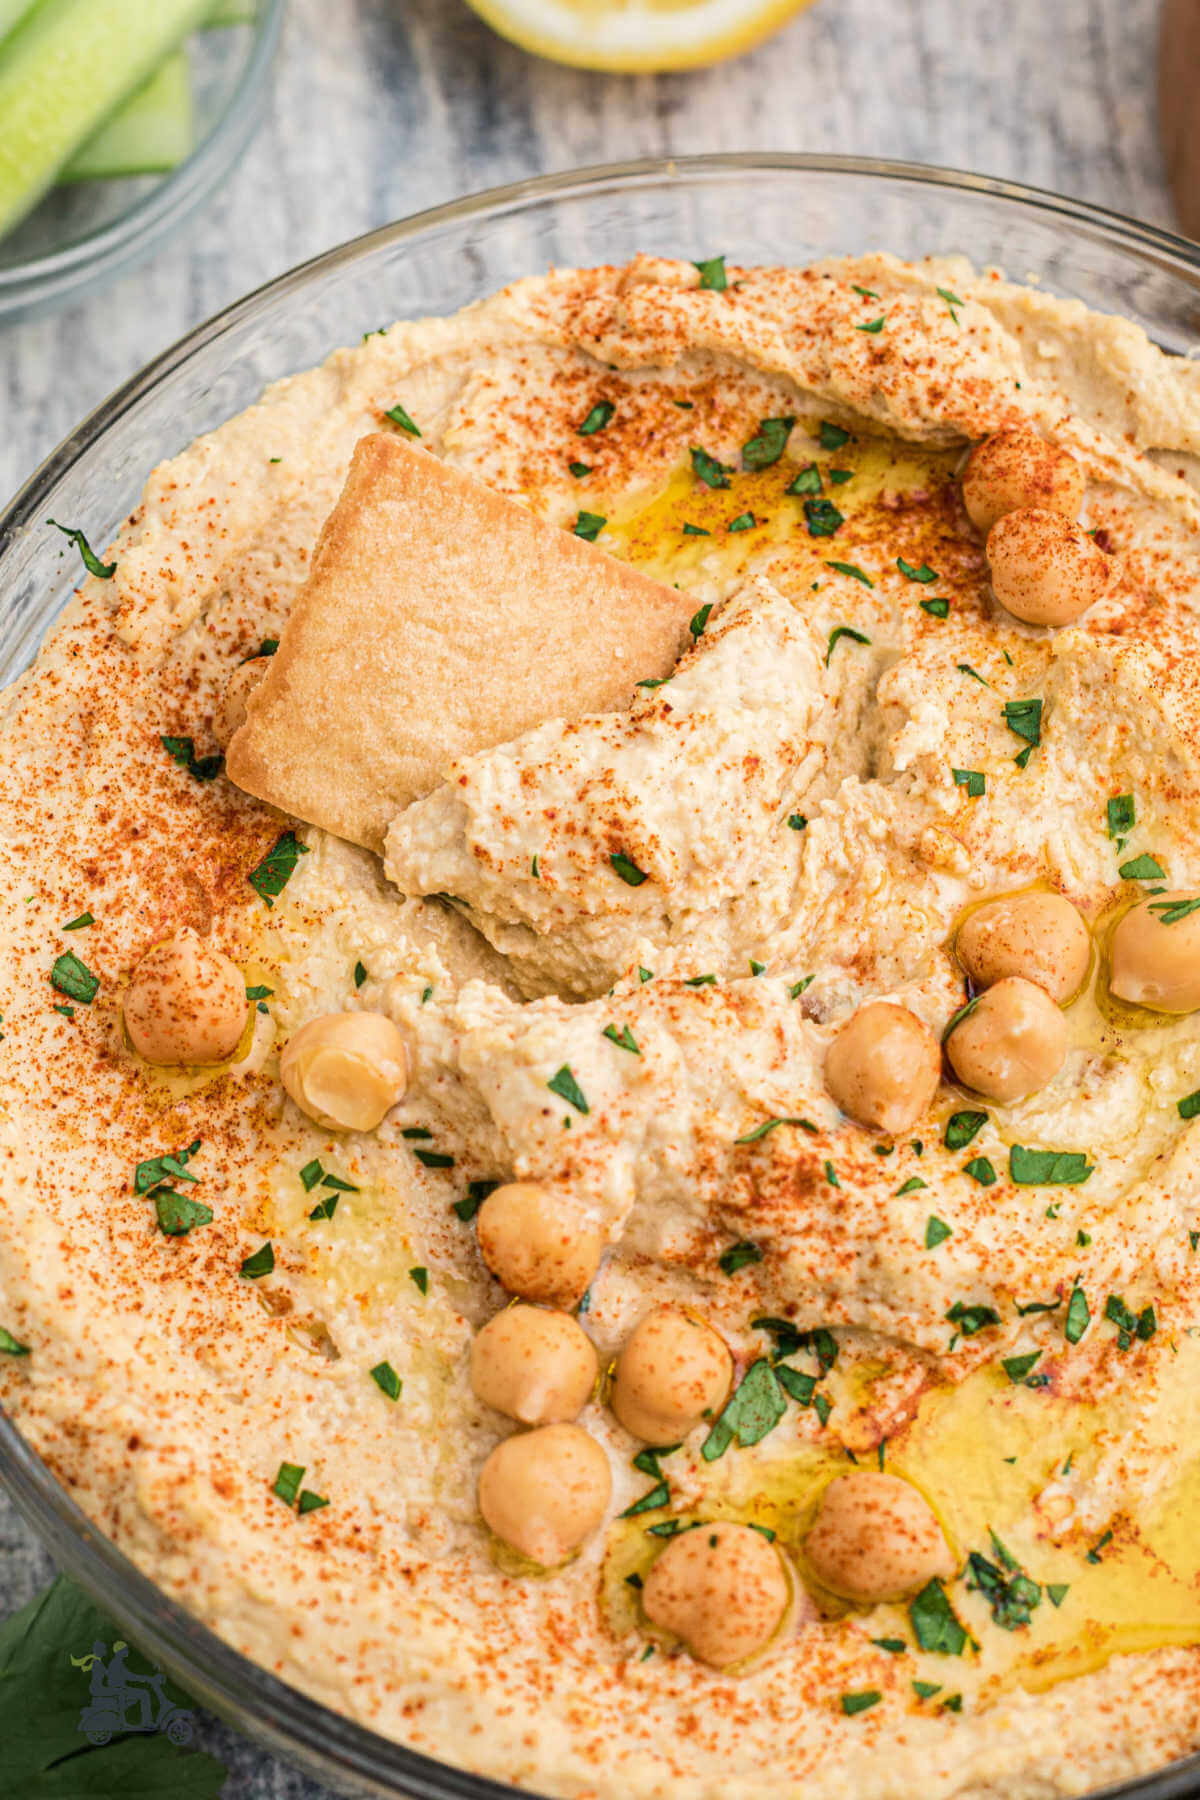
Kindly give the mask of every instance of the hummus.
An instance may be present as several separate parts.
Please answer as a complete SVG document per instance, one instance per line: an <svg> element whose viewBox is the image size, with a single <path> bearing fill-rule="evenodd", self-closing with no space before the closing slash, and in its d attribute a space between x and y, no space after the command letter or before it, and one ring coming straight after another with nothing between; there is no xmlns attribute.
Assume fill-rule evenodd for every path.
<svg viewBox="0 0 1200 1800"><path fill-rule="evenodd" d="M877 254L792 271L639 261L529 279L453 318L394 325L287 383L165 465L2 712L0 1392L19 1427L100 1528L227 1641L315 1697L423 1753L552 1795L678 1799L1072 1794L1151 1769L1195 1746L1200 1698L1200 1039L1194 1013L1121 997L1119 929L1127 918L1172 926L1166 981L1189 959L1200 866L1200 370L1160 353L1133 325L949 260L910 264ZM460 759L389 824L383 859L253 801L223 777L213 729L231 673L276 647L359 439L392 428L514 502L694 597L689 649L612 713L558 719ZM1002 545L963 510L966 447L1024 428L1080 472L1099 598L1056 629L1000 606ZM508 1301L476 1222L494 1186L517 1181L552 1197L564 1243L604 1246L579 1308L559 1308L554 1401L480 1375L477 1346ZM1046 1069L1016 1094L989 1068L1007 983L968 975L962 927L997 896L1059 895L1087 944L1083 980L1032 982ZM479 1479L498 1449L547 1416L586 1436L604 1510L568 1543L528 1539ZM394 1048L374 1130L323 1127L284 1093L279 1055L304 1025L331 1013L369 1013ZM237 1044L221 1063L152 1062L154 1009L134 1011L135 971L169 939L217 971L202 994L227 1008L230 959L249 997ZM935 1071L903 1129L879 1129L836 1079L831 1044L874 1001L934 1050ZM704 1335L704 1393L678 1443L654 1442L655 1365L629 1346L664 1306ZM845 1561L862 1493L886 1523ZM922 1051L887 1073L917 1083Z"/></svg>

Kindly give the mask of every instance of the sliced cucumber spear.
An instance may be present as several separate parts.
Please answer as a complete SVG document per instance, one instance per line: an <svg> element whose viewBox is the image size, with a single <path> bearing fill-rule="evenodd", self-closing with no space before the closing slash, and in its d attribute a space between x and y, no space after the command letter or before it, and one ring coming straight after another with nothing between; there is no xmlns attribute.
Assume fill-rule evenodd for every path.
<svg viewBox="0 0 1200 1800"><path fill-rule="evenodd" d="M168 57L149 80L70 159L57 177L59 183L157 173L174 169L190 154L194 143L194 122L190 72L186 51L179 50Z"/></svg>
<svg viewBox="0 0 1200 1800"><path fill-rule="evenodd" d="M0 236L35 205L70 157L131 94L141 87L188 33L213 11L213 0L40 0L0 46Z"/></svg>

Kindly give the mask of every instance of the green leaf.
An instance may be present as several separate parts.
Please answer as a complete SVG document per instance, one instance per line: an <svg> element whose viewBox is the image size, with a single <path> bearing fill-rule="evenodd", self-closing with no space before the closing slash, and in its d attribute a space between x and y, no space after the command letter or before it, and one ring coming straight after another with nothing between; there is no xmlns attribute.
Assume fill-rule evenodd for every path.
<svg viewBox="0 0 1200 1800"><path fill-rule="evenodd" d="M240 1275L243 1279L254 1280L274 1271L275 1265L275 1256L272 1243L268 1240L261 1248L244 1259L240 1267Z"/></svg>
<svg viewBox="0 0 1200 1800"><path fill-rule="evenodd" d="M747 471L761 470L777 463L782 455L795 424L795 418L791 416L761 419L757 433L742 447L742 467Z"/></svg>
<svg viewBox="0 0 1200 1800"><path fill-rule="evenodd" d="M1127 837L1133 830L1136 820L1135 800L1133 794L1128 793L1110 798L1107 802L1107 833L1110 838Z"/></svg>
<svg viewBox="0 0 1200 1800"><path fill-rule="evenodd" d="M210 1223L213 1218L212 1210L207 1206L169 1188L159 1187L151 1196L154 1200L158 1225L163 1234L171 1237L184 1236L192 1230Z"/></svg>
<svg viewBox="0 0 1200 1800"><path fill-rule="evenodd" d="M667 1505L670 1499L670 1488L666 1481L662 1480L638 1500L620 1514L620 1518L632 1518L648 1512L658 1510Z"/></svg>
<svg viewBox="0 0 1200 1800"><path fill-rule="evenodd" d="M964 1166L964 1172L970 1175L983 1186L989 1186L995 1183L998 1178L994 1166L988 1158L980 1156L969 1160Z"/></svg>
<svg viewBox="0 0 1200 1800"><path fill-rule="evenodd" d="M1069 1590L1069 1584L1059 1583L1046 1583L1046 1594L1056 1608L1060 1607Z"/></svg>
<svg viewBox="0 0 1200 1800"><path fill-rule="evenodd" d="M999 1316L993 1308L985 1304L956 1302L945 1314L946 1319L957 1326L964 1337L972 1336L984 1329L999 1324Z"/></svg>
<svg viewBox="0 0 1200 1800"><path fill-rule="evenodd" d="M314 1158L299 1171L299 1178L306 1192L312 1190L321 1180L325 1172L323 1166L319 1160Z"/></svg>
<svg viewBox="0 0 1200 1800"><path fill-rule="evenodd" d="M48 524L63 533L67 538L79 551L86 570L92 576L105 580L111 579L115 574L117 565L115 561L109 564L102 563L92 549L84 532L80 529L63 526L53 519L48 519Z"/></svg>
<svg viewBox="0 0 1200 1800"><path fill-rule="evenodd" d="M190 736L174 736L162 735L159 740L167 753L176 764L187 771L197 780L203 782L210 781L220 774L224 766L223 754L218 753L201 758L196 757L193 740Z"/></svg>
<svg viewBox="0 0 1200 1800"><path fill-rule="evenodd" d="M738 1145L744 1145L758 1141L780 1126L786 1125L800 1128L814 1134L818 1129L814 1123L802 1116L773 1116L762 1122L751 1130L733 1141Z"/></svg>
<svg viewBox="0 0 1200 1800"><path fill-rule="evenodd" d="M840 448L850 441L851 434L840 426L828 421L821 421L819 429L819 441L824 449L833 450Z"/></svg>
<svg viewBox="0 0 1200 1800"><path fill-rule="evenodd" d="M647 874L643 871L629 858L619 852L610 854L609 859L610 865L621 880L632 887L638 887L648 879Z"/></svg>
<svg viewBox="0 0 1200 1800"><path fill-rule="evenodd" d="M336 1193L321 1198L308 1215L309 1222L320 1222L332 1219L337 1209L339 1197Z"/></svg>
<svg viewBox="0 0 1200 1800"><path fill-rule="evenodd" d="M943 598L935 598L919 601L921 609L932 616L943 620L947 618L950 608L950 600Z"/></svg>
<svg viewBox="0 0 1200 1800"><path fill-rule="evenodd" d="M1149 911L1159 914L1164 925L1172 925L1200 909L1200 898L1169 901L1149 901Z"/></svg>
<svg viewBox="0 0 1200 1800"><path fill-rule="evenodd" d="M696 536L708 536L712 534L708 529L686 521L682 526L682 532L685 535ZM648 685L645 682L638 685Z"/></svg>
<svg viewBox="0 0 1200 1800"><path fill-rule="evenodd" d="M881 315L868 322L855 325L857 331L873 335L879 334L884 328L886 321L886 315Z"/></svg>
<svg viewBox="0 0 1200 1800"><path fill-rule="evenodd" d="M927 1250L937 1247L952 1235L952 1229L945 1222L935 1215L930 1215L927 1220L924 1241L924 1246Z"/></svg>
<svg viewBox="0 0 1200 1800"><path fill-rule="evenodd" d="M195 1140L193 1144L175 1154L166 1154L140 1162L135 1168L133 1189L136 1194L146 1194L159 1185L181 1180L195 1184L199 1178L189 1173L186 1166L199 1147L199 1140Z"/></svg>
<svg viewBox="0 0 1200 1800"><path fill-rule="evenodd" d="M1032 1371L1041 1357L1041 1350L1035 1350L1028 1353L1003 1359L1001 1365L1010 1382L1016 1385L1021 1383Z"/></svg>
<svg viewBox="0 0 1200 1800"><path fill-rule="evenodd" d="M727 1276L732 1276L744 1267L759 1263L763 1260L763 1252L759 1246L747 1240L741 1240L725 1250L718 1260L718 1265Z"/></svg>
<svg viewBox="0 0 1200 1800"><path fill-rule="evenodd" d="M353 974L353 978L356 988L360 988L368 978L368 972L362 961L358 959L354 967Z"/></svg>
<svg viewBox="0 0 1200 1800"><path fill-rule="evenodd" d="M829 559L825 565L850 578L855 579L870 589L875 587L874 581L856 564ZM862 637L859 641L870 642L869 638Z"/></svg>
<svg viewBox="0 0 1200 1800"><path fill-rule="evenodd" d="M569 472L577 479L583 479L592 472L592 465L588 465L580 461L572 461L568 464Z"/></svg>
<svg viewBox="0 0 1200 1800"><path fill-rule="evenodd" d="M1087 1181L1095 1166L1088 1163L1086 1153L1046 1150L1035 1150L1015 1144L1010 1147L1009 1170L1011 1179L1018 1185L1078 1185Z"/></svg>
<svg viewBox="0 0 1200 1800"><path fill-rule="evenodd" d="M945 1128L943 1143L948 1150L957 1151L967 1146L987 1122L989 1116L985 1111L963 1110L951 1115Z"/></svg>
<svg viewBox="0 0 1200 1800"><path fill-rule="evenodd" d="M875 291L858 284L851 284L852 291L866 298L879 299L880 295Z"/></svg>
<svg viewBox="0 0 1200 1800"><path fill-rule="evenodd" d="M419 438L423 435L402 404L397 403L385 412L385 417L411 436Z"/></svg>
<svg viewBox="0 0 1200 1800"><path fill-rule="evenodd" d="M694 473L699 480L711 489L723 489L729 487L730 466L721 462L701 447L693 446L690 450L691 465Z"/></svg>
<svg viewBox="0 0 1200 1800"><path fill-rule="evenodd" d="M30 1354L29 1346L22 1343L5 1327L0 1326L0 1353L16 1356L24 1356Z"/></svg>
<svg viewBox="0 0 1200 1800"><path fill-rule="evenodd" d="M298 1514L303 1516L312 1511L323 1508L330 1504L328 1499L310 1490L305 1489L300 1494L298 1504Z"/></svg>
<svg viewBox="0 0 1200 1800"><path fill-rule="evenodd" d="M285 1462L280 1465L271 1491L289 1507L295 1504L306 1471L303 1466Z"/></svg>
<svg viewBox="0 0 1200 1800"><path fill-rule="evenodd" d="M1067 1341L1072 1344L1079 1343L1090 1324L1090 1311L1084 1290L1076 1283L1072 1291L1067 1310L1064 1332Z"/></svg>
<svg viewBox="0 0 1200 1800"><path fill-rule="evenodd" d="M586 1115L590 1110L587 1100L573 1074L569 1064L564 1064L547 1082L546 1086L580 1113Z"/></svg>
<svg viewBox="0 0 1200 1800"><path fill-rule="evenodd" d="M409 1276L420 1293L424 1296L428 1294L429 1286L429 1278L428 1269L423 1266L417 1266L409 1269Z"/></svg>
<svg viewBox="0 0 1200 1800"><path fill-rule="evenodd" d="M718 292L725 291L728 285L724 254L712 258L693 263L700 275L700 288Z"/></svg>
<svg viewBox="0 0 1200 1800"><path fill-rule="evenodd" d="M1153 855L1144 853L1119 865L1118 873L1122 879L1138 881L1165 879L1165 872Z"/></svg>
<svg viewBox="0 0 1200 1800"><path fill-rule="evenodd" d="M615 1024L609 1024L604 1030L602 1035L616 1046L632 1054L640 1056L641 1051L628 1024L618 1030Z"/></svg>
<svg viewBox="0 0 1200 1800"><path fill-rule="evenodd" d="M88 927L95 923L94 917L89 910L62 925L61 930L71 932Z"/></svg>
<svg viewBox="0 0 1200 1800"><path fill-rule="evenodd" d="M814 538L829 537L835 534L844 521L844 517L832 502L824 498L804 500L803 507L809 533Z"/></svg>
<svg viewBox="0 0 1200 1800"><path fill-rule="evenodd" d="M594 542L607 522L606 516L581 510L572 529L573 534L589 542Z"/></svg>
<svg viewBox="0 0 1200 1800"><path fill-rule="evenodd" d="M800 831L806 828L808 823L807 817L799 813L794 813L789 815L786 822L789 829Z"/></svg>
<svg viewBox="0 0 1200 1800"><path fill-rule="evenodd" d="M812 1405L818 1378L813 1375L796 1369L783 1362L777 1362L774 1366L775 1375L781 1387L802 1406Z"/></svg>
<svg viewBox="0 0 1200 1800"><path fill-rule="evenodd" d="M921 1178L915 1175L910 1177L896 1190L895 1197L901 1197L909 1193L925 1189L928 1184Z"/></svg>
<svg viewBox="0 0 1200 1800"><path fill-rule="evenodd" d="M90 1746L80 1729L80 1717L91 1704L92 1656L106 1663L124 1639L124 1632L63 1575L0 1625L0 1693L3 1697L3 1776L5 1793L21 1800L169 1800L218 1800L228 1773L217 1758L176 1748L165 1732L120 1734L103 1746ZM133 1646L123 1651L114 1675L126 1669L143 1690L152 1680L160 1680L165 1701L186 1719L194 1703Z"/></svg>
<svg viewBox="0 0 1200 1800"><path fill-rule="evenodd" d="M869 1689L850 1693L843 1693L840 1698L841 1709L844 1714L852 1716L874 1707L883 1699L880 1690Z"/></svg>
<svg viewBox="0 0 1200 1800"><path fill-rule="evenodd" d="M836 485L841 485L854 478L855 471L848 469L830 468L828 472L830 480Z"/></svg>
<svg viewBox="0 0 1200 1800"><path fill-rule="evenodd" d="M799 472L785 490L785 494L797 496L811 495L818 496L822 493L821 477L816 463L810 463Z"/></svg>
<svg viewBox="0 0 1200 1800"><path fill-rule="evenodd" d="M452 1209L463 1223L469 1222L473 1219L486 1198L501 1184L495 1180L484 1179L469 1181L465 1197L452 1205Z"/></svg>
<svg viewBox="0 0 1200 1800"><path fill-rule="evenodd" d="M932 1697L942 1691L943 1684L936 1684L921 1680L913 1680L911 1685L918 1698L924 1699Z"/></svg>
<svg viewBox="0 0 1200 1800"><path fill-rule="evenodd" d="M1200 1088L1190 1094L1177 1101L1177 1110L1180 1117L1186 1120L1194 1119L1200 1112Z"/></svg>
<svg viewBox="0 0 1200 1800"><path fill-rule="evenodd" d="M727 528L729 532L734 533L755 528L758 522L752 512L744 512L730 522Z"/></svg>
<svg viewBox="0 0 1200 1800"><path fill-rule="evenodd" d="M986 792L986 778L983 772L956 768L952 768L951 772L955 784L966 788L968 797L980 797Z"/></svg>
<svg viewBox="0 0 1200 1800"><path fill-rule="evenodd" d="M706 603L693 616L689 623L689 630L693 640L698 640L705 630L713 608L712 603Z"/></svg>
<svg viewBox="0 0 1200 1800"><path fill-rule="evenodd" d="M830 635L825 660L825 667L829 666L831 657L838 641L844 637L860 644L870 645L871 639L851 627L839 626Z"/></svg>
<svg viewBox="0 0 1200 1800"><path fill-rule="evenodd" d="M709 1432L701 1448L704 1461L717 1460L735 1441L743 1448L760 1442L779 1422L786 1412L786 1405L773 1369L767 1360L760 1358L752 1364Z"/></svg>
<svg viewBox="0 0 1200 1800"><path fill-rule="evenodd" d="M896 564L901 573L905 575L909 580L923 584L932 583L938 579L938 575L927 563L923 563L919 568L908 562L902 557L897 557Z"/></svg>
<svg viewBox="0 0 1200 1800"><path fill-rule="evenodd" d="M249 883L262 898L269 909L273 908L274 899L280 895L294 872L300 856L308 853L308 847L300 843L291 829L280 834L271 848L249 875Z"/></svg>
<svg viewBox="0 0 1200 1800"><path fill-rule="evenodd" d="M1011 1631L1030 1624L1033 1611L1041 1602L1041 1586L1030 1579L992 1533L992 1541L1003 1554L1004 1569L974 1550L968 1554L968 1588L980 1591L989 1605L994 1623L1004 1629Z"/></svg>
<svg viewBox="0 0 1200 1800"><path fill-rule="evenodd" d="M615 404L609 401L600 401L593 406L577 429L577 435L589 436L594 434L607 426L616 412Z"/></svg>
<svg viewBox="0 0 1200 1800"><path fill-rule="evenodd" d="M975 670L970 664L964 663L960 663L956 665L957 671L963 673L985 687L990 687L990 683Z"/></svg>
<svg viewBox="0 0 1200 1800"><path fill-rule="evenodd" d="M892 1637L883 1637L870 1639L872 1644L892 1654L904 1654L908 1647L903 1639Z"/></svg>
<svg viewBox="0 0 1200 1800"><path fill-rule="evenodd" d="M391 1364L385 1360L372 1367L369 1372L372 1379L383 1394L392 1402L398 1401L402 1392L402 1381Z"/></svg>
<svg viewBox="0 0 1200 1800"><path fill-rule="evenodd" d="M99 988L99 980L80 959L69 951L59 956L53 964L50 977L51 983L55 989L82 1004L91 1004Z"/></svg>
<svg viewBox="0 0 1200 1800"><path fill-rule="evenodd" d="M1040 744L1043 702L1039 697L1005 702L1002 708L1002 717L1009 730L1032 746Z"/></svg>
<svg viewBox="0 0 1200 1800"><path fill-rule="evenodd" d="M911 1602L908 1608L909 1617L919 1646L928 1652L960 1656L967 1643L967 1633L955 1613L940 1579L933 1577Z"/></svg>

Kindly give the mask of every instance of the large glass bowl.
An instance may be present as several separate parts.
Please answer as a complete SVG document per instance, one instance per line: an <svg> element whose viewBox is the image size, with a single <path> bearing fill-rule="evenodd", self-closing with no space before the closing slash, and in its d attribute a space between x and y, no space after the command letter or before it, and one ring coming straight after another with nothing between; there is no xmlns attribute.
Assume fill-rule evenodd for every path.
<svg viewBox="0 0 1200 1800"><path fill-rule="evenodd" d="M188 47L195 118L195 149L170 173L85 181L53 189L29 217L0 241L0 321L44 312L49 307L62 304L142 258L163 235L175 229L234 167L258 123L283 22L286 0L252 0L246 8L247 22L194 33Z"/></svg>
<svg viewBox="0 0 1200 1800"><path fill-rule="evenodd" d="M191 333L110 398L55 451L0 519L0 680L10 681L27 665L69 594L72 571L46 521L52 516L85 528L93 544L102 547L135 504L149 469L254 400L268 382L317 363L331 350L399 317L448 312L522 275L556 264L619 262L640 249L698 259L723 252L736 261L800 262L829 253L884 247L905 256L951 251L1137 321L1166 349L1184 355L1200 344L1200 247L1092 206L993 180L918 166L844 158L746 154L636 163L536 179L444 206L372 234L287 274ZM158 1589L94 1528L8 1421L0 1414L0 1480L61 1565L196 1698L253 1738L343 1790L431 1800L500 1800L514 1790L424 1758L328 1710L233 1651ZM1200 1755L1124 1786L1121 1794L1157 1800L1200 1794Z"/></svg>

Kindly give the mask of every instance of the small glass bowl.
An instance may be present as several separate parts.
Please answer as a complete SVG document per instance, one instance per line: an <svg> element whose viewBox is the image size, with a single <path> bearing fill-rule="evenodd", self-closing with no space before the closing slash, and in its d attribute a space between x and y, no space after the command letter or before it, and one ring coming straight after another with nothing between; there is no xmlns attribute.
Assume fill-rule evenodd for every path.
<svg viewBox="0 0 1200 1800"><path fill-rule="evenodd" d="M175 228L209 193L237 160L258 122L266 90L266 80L279 40L287 0L253 0L253 22L196 32L189 43L196 123L196 147L183 163L169 173L85 181L53 189L28 218L0 240L0 321L46 310L105 280L145 254L162 235Z"/></svg>

